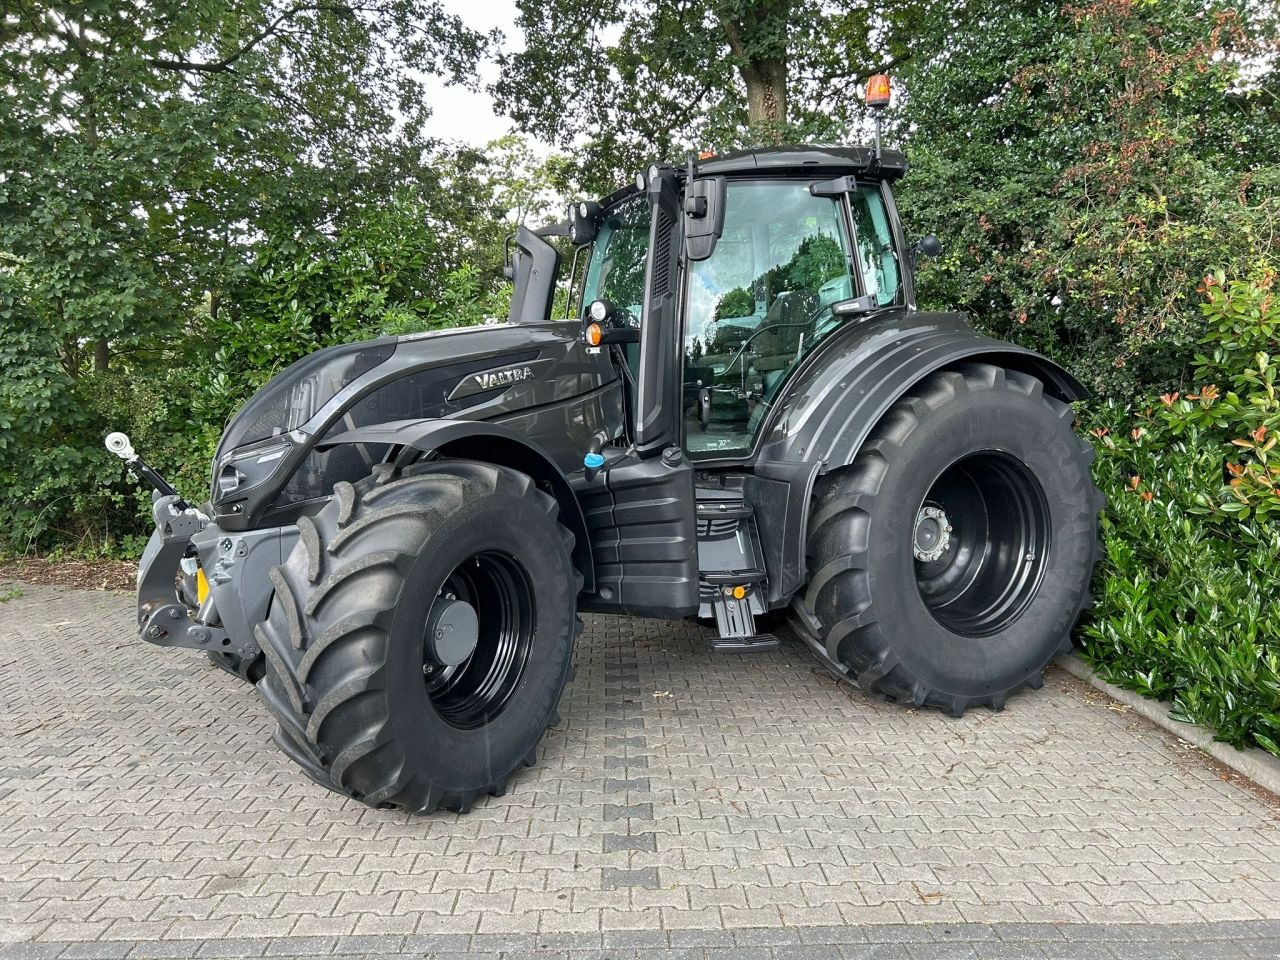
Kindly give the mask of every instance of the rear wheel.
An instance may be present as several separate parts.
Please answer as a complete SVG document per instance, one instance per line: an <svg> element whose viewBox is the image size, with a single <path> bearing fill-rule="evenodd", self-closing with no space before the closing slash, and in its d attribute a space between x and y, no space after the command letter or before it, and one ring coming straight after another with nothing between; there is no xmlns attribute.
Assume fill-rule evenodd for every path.
<svg viewBox="0 0 1280 960"><path fill-rule="evenodd" d="M1073 432L1071 407L1044 394L1040 380L982 363L931 375L885 415L850 467L825 476L816 491L808 538L809 584L794 610L801 631L834 671L858 683L864 690L918 706L937 706L959 717L972 704L1001 709L1009 695L1023 686L1039 687L1042 670L1057 651L1070 649L1070 631L1088 600L1089 583L1097 556L1096 522L1103 500L1091 477L1092 447Z"/></svg>
<svg viewBox="0 0 1280 960"><path fill-rule="evenodd" d="M512 772L534 762L536 746L547 727L557 722L556 706L568 676L577 624L575 604L579 578L571 563L573 536L557 521L557 502L523 474L497 466L467 461L441 461L416 466L396 475L387 468L358 484L338 484L332 501L314 518L301 518L299 541L288 561L271 573L275 588L271 612L255 633L266 657L266 675L257 688L279 723L275 742L318 783L371 805L392 805L421 815L442 807L464 812L482 794L501 795Z"/></svg>

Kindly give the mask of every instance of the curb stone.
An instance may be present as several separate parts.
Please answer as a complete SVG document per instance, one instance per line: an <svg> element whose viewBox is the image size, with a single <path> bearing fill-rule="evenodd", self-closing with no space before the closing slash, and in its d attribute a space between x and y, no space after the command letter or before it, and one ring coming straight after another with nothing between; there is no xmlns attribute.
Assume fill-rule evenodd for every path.
<svg viewBox="0 0 1280 960"><path fill-rule="evenodd" d="M1211 733L1199 726L1173 719L1170 709L1164 702L1153 700L1114 685L1101 678L1077 653L1055 657L1054 663L1069 673L1103 692L1161 728L1192 744L1218 761L1270 793L1280 796L1280 759L1258 748L1248 748L1241 750L1214 739Z"/></svg>

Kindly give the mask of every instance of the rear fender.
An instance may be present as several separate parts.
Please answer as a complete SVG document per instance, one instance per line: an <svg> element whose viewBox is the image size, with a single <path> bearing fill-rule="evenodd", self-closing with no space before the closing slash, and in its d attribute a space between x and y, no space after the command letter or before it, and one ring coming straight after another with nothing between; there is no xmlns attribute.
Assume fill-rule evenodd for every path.
<svg viewBox="0 0 1280 960"><path fill-rule="evenodd" d="M508 467L527 474L551 493L559 504L561 520L575 536L573 563L584 578L584 592L594 591L594 570L587 526L580 506L567 479L553 460L528 439L509 429L491 422L444 419L425 419L396 421L354 429L329 438L315 448L322 450L341 444L363 443L392 445L401 449L396 461L403 464L418 454L475 460Z"/></svg>
<svg viewBox="0 0 1280 960"><path fill-rule="evenodd" d="M804 565L809 503L816 476L851 464L883 415L915 385L932 373L970 362L983 362L1032 375L1043 381L1046 393L1068 403L1090 397L1089 391L1069 371L1031 350L978 334L959 314L909 313L881 320L872 319L840 333L799 366L762 429L763 439L753 465L764 477L780 470L789 471L805 486L802 511L787 511L785 536L786 556L778 558L778 569L788 571L787 585L807 580ZM818 464L817 470L799 470L801 464Z"/></svg>
<svg viewBox="0 0 1280 960"><path fill-rule="evenodd" d="M1089 397L1089 391L1071 374L1052 361L1025 348L981 335L959 314L911 313L856 325L834 337L800 365L764 424L757 462L821 461L823 472L850 464L883 414L913 386L931 373L965 362L984 362L1032 374L1042 380L1048 393L1068 403Z"/></svg>

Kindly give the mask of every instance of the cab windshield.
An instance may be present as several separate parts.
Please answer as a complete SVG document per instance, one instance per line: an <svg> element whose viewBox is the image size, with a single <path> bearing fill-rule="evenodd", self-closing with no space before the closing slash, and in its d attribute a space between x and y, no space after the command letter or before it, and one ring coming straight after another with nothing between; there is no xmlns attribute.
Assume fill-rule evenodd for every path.
<svg viewBox="0 0 1280 960"><path fill-rule="evenodd" d="M647 199L641 194L623 202L611 210L600 224L587 266L581 301L582 308L596 299L608 299L618 308L617 324L627 326L639 326L642 310L647 262L650 216Z"/></svg>

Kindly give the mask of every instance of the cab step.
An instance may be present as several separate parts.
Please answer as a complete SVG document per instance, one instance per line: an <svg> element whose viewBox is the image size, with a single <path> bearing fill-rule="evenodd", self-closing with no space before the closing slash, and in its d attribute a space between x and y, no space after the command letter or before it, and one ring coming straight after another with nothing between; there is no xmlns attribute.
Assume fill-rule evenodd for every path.
<svg viewBox="0 0 1280 960"><path fill-rule="evenodd" d="M741 654L763 652L777 649L780 644L779 638L774 634L765 633L746 636L709 636L706 640L706 648L714 652L725 654Z"/></svg>
<svg viewBox="0 0 1280 960"><path fill-rule="evenodd" d="M767 573L763 565L754 509L744 496L740 477L722 477L717 484L698 487L696 511L698 532L700 618L714 619L718 636L707 640L708 648L718 652L739 654L777 648L779 640L771 634L758 632L755 619L766 612Z"/></svg>

